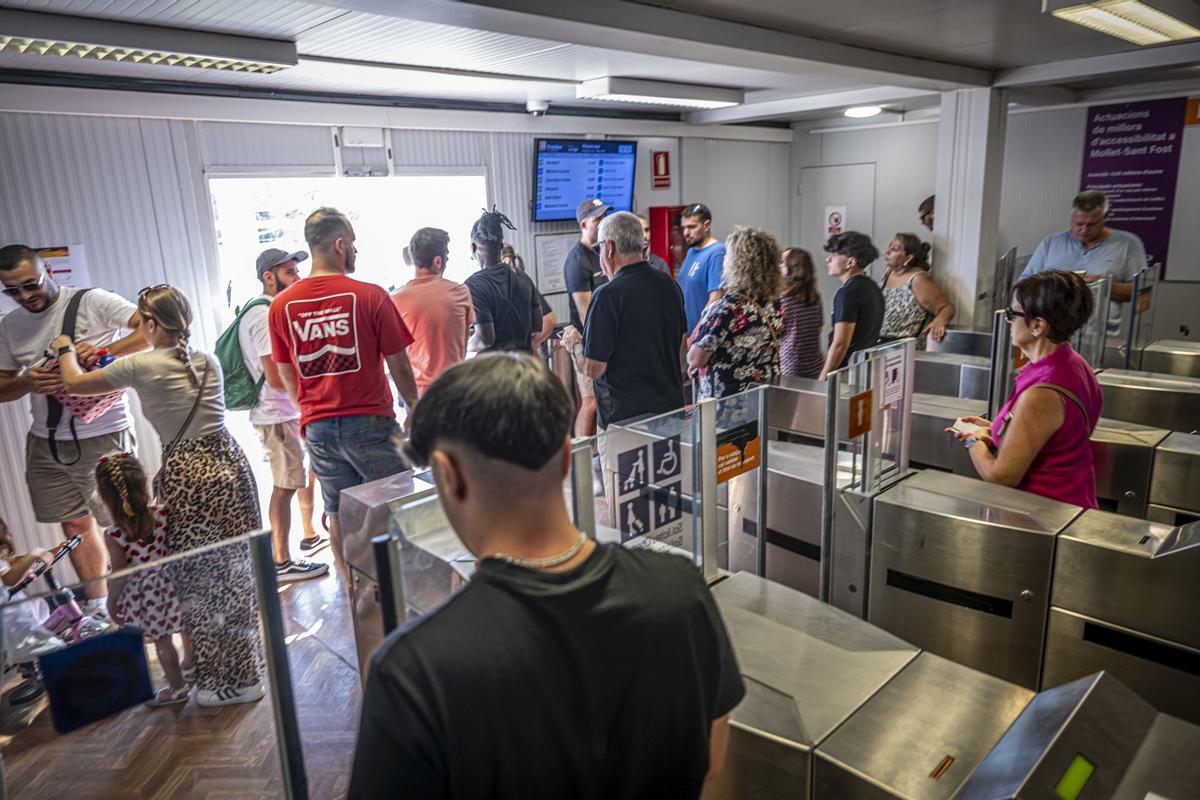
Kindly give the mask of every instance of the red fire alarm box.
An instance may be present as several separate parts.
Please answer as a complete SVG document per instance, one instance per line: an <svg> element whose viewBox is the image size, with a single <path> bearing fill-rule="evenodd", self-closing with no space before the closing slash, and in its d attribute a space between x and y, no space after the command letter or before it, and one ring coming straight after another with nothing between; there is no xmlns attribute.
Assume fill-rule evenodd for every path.
<svg viewBox="0 0 1200 800"><path fill-rule="evenodd" d="M660 206L650 207L647 213L650 223L650 251L665 260L670 268L672 276L676 276L686 254L687 249L683 239L681 223L681 215L686 206Z"/></svg>

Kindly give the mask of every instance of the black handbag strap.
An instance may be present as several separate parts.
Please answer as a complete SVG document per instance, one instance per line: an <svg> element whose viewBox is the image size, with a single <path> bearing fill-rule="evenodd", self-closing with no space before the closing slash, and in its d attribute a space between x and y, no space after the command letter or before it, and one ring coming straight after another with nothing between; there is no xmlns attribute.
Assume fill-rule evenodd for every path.
<svg viewBox="0 0 1200 800"><path fill-rule="evenodd" d="M47 424L50 452L55 461L66 466L77 464L82 455L76 428L76 421L73 414L69 422L70 429L77 454L73 461L65 462L60 458L56 438L56 431L62 420L64 406L51 395L47 395ZM62 334L74 340L76 331L79 308L83 298L92 288L88 287L76 291L67 302L63 320Z"/></svg>

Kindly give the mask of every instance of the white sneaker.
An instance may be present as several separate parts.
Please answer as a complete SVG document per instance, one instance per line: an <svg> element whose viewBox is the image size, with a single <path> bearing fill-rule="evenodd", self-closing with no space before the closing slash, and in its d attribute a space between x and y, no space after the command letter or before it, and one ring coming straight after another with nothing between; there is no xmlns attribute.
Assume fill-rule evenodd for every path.
<svg viewBox="0 0 1200 800"><path fill-rule="evenodd" d="M329 568L328 564L314 562L301 558L295 558L281 564L276 564L276 578L278 582L286 582L309 579L319 577L328 573Z"/></svg>
<svg viewBox="0 0 1200 800"><path fill-rule="evenodd" d="M251 686L242 688L225 688L214 690L197 690L196 699L198 705L205 707L216 707L255 702L263 698L265 693L262 683L260 682Z"/></svg>

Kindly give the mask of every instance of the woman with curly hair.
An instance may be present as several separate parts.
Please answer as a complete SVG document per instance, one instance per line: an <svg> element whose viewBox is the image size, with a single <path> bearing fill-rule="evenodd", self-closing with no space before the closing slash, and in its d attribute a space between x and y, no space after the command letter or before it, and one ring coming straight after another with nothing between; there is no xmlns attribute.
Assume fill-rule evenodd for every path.
<svg viewBox="0 0 1200 800"><path fill-rule="evenodd" d="M782 321L777 305L780 281L780 247L773 236L760 228L738 227L727 239L722 281L726 293L704 309L688 354L688 369L698 380L696 399L725 397L744 391L750 384L773 382L780 376L779 343Z"/></svg>

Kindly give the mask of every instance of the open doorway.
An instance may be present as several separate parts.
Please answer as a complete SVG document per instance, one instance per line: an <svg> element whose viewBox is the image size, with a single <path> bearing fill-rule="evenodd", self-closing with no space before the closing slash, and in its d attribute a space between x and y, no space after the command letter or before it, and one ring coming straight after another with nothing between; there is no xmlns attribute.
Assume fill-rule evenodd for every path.
<svg viewBox="0 0 1200 800"><path fill-rule="evenodd" d="M438 174L379 177L342 177L212 178L209 182L225 305L231 309L261 293L254 266L257 256L263 249L306 250L303 234L304 219L319 206L331 206L345 213L354 225L358 252L356 278L377 284L390 291L411 280L414 271L403 263L402 250L419 227L438 227L450 232L450 250L445 276L460 283L475 269L470 253L469 230L487 203L486 177L480 174ZM308 264L300 264L301 273L306 275Z"/></svg>

